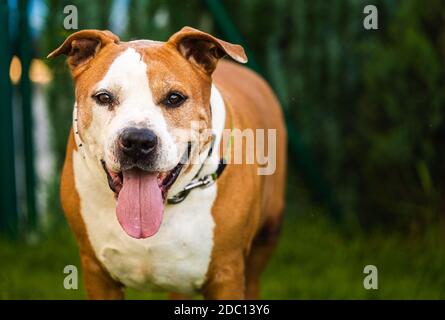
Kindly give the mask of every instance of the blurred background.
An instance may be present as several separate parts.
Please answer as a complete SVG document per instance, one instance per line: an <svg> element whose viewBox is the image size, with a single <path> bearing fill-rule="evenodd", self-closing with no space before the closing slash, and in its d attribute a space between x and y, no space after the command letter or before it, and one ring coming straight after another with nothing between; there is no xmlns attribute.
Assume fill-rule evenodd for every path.
<svg viewBox="0 0 445 320"><path fill-rule="evenodd" d="M65 30L63 26L65 5L77 6L79 29L94 28L111 30L124 41L141 38L164 40L186 25L209 32L225 40L243 45L249 57L249 67L264 76L274 88L285 110L289 134L289 164L286 218L279 246L263 278L262 297L272 299L445 299L445 233L443 221L445 207L445 2L438 0L371 1L351 0L326 1L322 0L110 0L106 1L0 0L0 137L1 141L0 174L0 299L73 299L85 297L82 284L78 290L65 290L63 268L67 265L80 266L75 242L62 214L58 195L59 181L74 102L72 82L64 58L48 61L45 57L75 30ZM365 290L363 269L369 263L379 269L379 290ZM363 7L373 3L378 9L378 30L365 30ZM129 298L165 298L165 294L146 294L130 291Z"/></svg>

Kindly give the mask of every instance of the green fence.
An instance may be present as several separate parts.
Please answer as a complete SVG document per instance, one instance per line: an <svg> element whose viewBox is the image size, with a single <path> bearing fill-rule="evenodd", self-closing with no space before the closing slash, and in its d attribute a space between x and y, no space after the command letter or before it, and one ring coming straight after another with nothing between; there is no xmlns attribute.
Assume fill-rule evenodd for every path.
<svg viewBox="0 0 445 320"><path fill-rule="evenodd" d="M18 20L9 19L11 10L8 6L8 1L2 0L0 4L0 18L2 25L0 36L1 43L0 66L1 88L0 94L1 108L0 122L1 132L1 143L3 150L0 160L1 173L0 202L1 209L0 218L0 227L2 231L12 237L17 237L17 233L20 228L29 231L35 229L37 221L37 213L35 195L35 185L33 128L31 98L32 94L29 73L32 55L28 9L28 0L18 0ZM23 162L25 180L23 184L25 188L26 202L24 212L19 212L18 208L16 186L16 166L18 162L17 153L23 153L24 164ZM18 91L18 96L13 95L13 90L9 75L10 62L13 54L18 56L21 61L22 71L19 86L13 89ZM16 146L24 146L22 150L17 150ZM14 30L10 30L10 25L14 26ZM24 139L18 143L17 138ZM13 123L20 124L16 128ZM16 112L18 106L21 112ZM14 116L19 119L14 122Z"/></svg>

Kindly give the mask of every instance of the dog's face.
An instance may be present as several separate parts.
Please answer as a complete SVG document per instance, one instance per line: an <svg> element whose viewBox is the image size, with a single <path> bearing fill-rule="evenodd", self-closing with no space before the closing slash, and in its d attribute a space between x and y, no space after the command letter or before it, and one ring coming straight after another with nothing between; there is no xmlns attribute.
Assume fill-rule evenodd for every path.
<svg viewBox="0 0 445 320"><path fill-rule="evenodd" d="M115 35L107 31L91 30L80 31L67 38L64 43L49 56L56 56L63 53L68 55L68 61L75 83L76 95L75 132L82 144L104 167L110 187L122 202L136 201L130 193L138 192L150 197L153 203L165 201L167 191L177 178L182 170L187 170L185 160L189 163L203 151L211 141L211 116L210 105L211 75L219 58L227 54L238 61L245 62L246 58L240 46L229 44L192 28L184 28L165 43L144 40L121 43ZM146 228L123 227L129 234L136 237L144 237L153 231ZM123 211L141 211L141 208L129 208L127 204ZM156 183L160 196L152 192Z"/></svg>
<svg viewBox="0 0 445 320"><path fill-rule="evenodd" d="M208 76L194 67L175 50L158 44L143 46L134 43L117 47L115 51L104 52L104 59L91 62L91 67L80 75L76 81L76 93L78 113L78 132L86 148L93 149L96 157L104 162L109 172L118 173L135 168L146 171L166 173L178 166L182 156L189 154L189 144L196 151L201 150L208 141L200 141L198 134L205 133L211 126L211 119L209 101L211 82ZM102 62L106 63L104 76L99 82L89 81Z"/></svg>

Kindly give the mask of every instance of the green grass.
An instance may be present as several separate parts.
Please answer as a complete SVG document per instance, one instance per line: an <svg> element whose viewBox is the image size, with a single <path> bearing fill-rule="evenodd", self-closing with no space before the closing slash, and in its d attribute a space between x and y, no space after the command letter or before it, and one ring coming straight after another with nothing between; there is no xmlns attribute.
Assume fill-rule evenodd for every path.
<svg viewBox="0 0 445 320"><path fill-rule="evenodd" d="M319 214L315 213L298 217L286 217L282 237L276 252L263 278L262 297L271 299L445 299L445 242L438 227L431 227L428 232L415 236L409 236L398 233L376 233L364 236L357 231L347 236L340 232L337 226ZM64 290L63 285L63 267L70 264L79 266L79 259L75 242L67 227L62 228L41 239L35 244L0 242L0 299L84 299L85 295L82 284L78 290ZM379 271L379 290L364 290L363 285L363 267L368 264L376 265ZM130 290L127 298L166 298L165 294L141 293Z"/></svg>
<svg viewBox="0 0 445 320"><path fill-rule="evenodd" d="M288 221L285 227L283 240L265 275L263 285L263 298L307 299L445 299L445 241L440 235L437 227L421 236L409 237L399 234L379 233L365 236L357 233L347 236L342 235L328 220L316 217L299 220ZM370 264L375 265L378 269L378 290L367 290L363 288L364 266Z"/></svg>

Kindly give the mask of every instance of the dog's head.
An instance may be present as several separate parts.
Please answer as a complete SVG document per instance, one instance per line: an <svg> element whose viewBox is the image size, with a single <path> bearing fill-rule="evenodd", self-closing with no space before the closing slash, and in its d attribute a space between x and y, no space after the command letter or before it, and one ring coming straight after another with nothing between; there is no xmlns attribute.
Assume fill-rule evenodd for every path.
<svg viewBox="0 0 445 320"><path fill-rule="evenodd" d="M117 36L108 31L92 30L83 30L70 35L59 48L50 53L48 58L64 54L68 56L68 62L75 84L76 109L75 118L75 133L85 149L103 165L108 177L110 187L115 193L118 200L117 209L118 218L127 233L136 238L151 236L159 227L167 191L182 170L186 170L184 160L203 151L210 142L211 117L210 106L211 75L219 59L227 55L239 62L248 61L241 46L228 43L196 29L186 27L173 35L166 43L146 40L121 42ZM144 211L151 211L150 216L145 216ZM207 139L202 137L208 132Z"/></svg>

